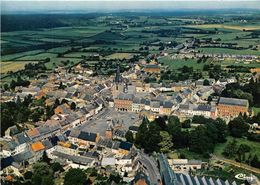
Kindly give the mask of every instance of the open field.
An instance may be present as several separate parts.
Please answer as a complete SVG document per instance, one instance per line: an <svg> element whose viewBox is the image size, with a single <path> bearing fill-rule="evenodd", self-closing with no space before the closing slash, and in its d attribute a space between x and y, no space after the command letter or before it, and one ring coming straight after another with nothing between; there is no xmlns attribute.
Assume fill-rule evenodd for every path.
<svg viewBox="0 0 260 185"><path fill-rule="evenodd" d="M26 62L28 61L24 62L14 62L10 61L8 62L1 62L1 74L4 73L6 73L10 71L15 72L19 70L24 69L25 64L31 63L35 63L30 61Z"/></svg>
<svg viewBox="0 0 260 185"><path fill-rule="evenodd" d="M105 59L125 59L123 58L128 59L130 58L135 54L131 53L113 53L113 54L106 56Z"/></svg>
<svg viewBox="0 0 260 185"><path fill-rule="evenodd" d="M191 67L196 70L196 69L201 70L203 67L205 63L197 63L197 60L193 59L186 59L188 60L182 59L172 59L169 57L161 57L160 59L159 57L159 62L163 64L164 66L168 66L170 68L168 69L176 70L184 66Z"/></svg>
<svg viewBox="0 0 260 185"><path fill-rule="evenodd" d="M247 30L256 30L260 29L260 25L247 25L249 26L245 25L241 24L242 25L235 25L219 24L204 24L200 25L192 25L188 27L199 28L221 28L234 30L238 30L243 31L244 29Z"/></svg>

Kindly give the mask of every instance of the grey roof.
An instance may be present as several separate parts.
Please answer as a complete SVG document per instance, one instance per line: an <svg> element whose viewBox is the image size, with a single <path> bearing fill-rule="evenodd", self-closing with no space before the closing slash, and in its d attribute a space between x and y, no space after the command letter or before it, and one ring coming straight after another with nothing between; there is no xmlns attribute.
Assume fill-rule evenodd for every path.
<svg viewBox="0 0 260 185"><path fill-rule="evenodd" d="M49 149L53 147L52 143L48 140L46 140L42 141L42 142L45 147L45 149Z"/></svg>
<svg viewBox="0 0 260 185"><path fill-rule="evenodd" d="M21 133L20 133L14 136L19 144L23 144L29 142L30 140L30 139L27 135L27 134L23 132Z"/></svg>
<svg viewBox="0 0 260 185"><path fill-rule="evenodd" d="M33 152L29 150L18 154L14 156L13 157L15 162L19 162L17 163L25 161L33 157L35 155L32 153Z"/></svg>
<svg viewBox="0 0 260 185"><path fill-rule="evenodd" d="M78 138L83 140L88 141L95 142L96 140L97 134L95 133L93 133L81 131L79 135L78 134Z"/></svg>
<svg viewBox="0 0 260 185"><path fill-rule="evenodd" d="M167 101L163 103L163 107L166 108L172 108L173 107L173 103L169 101Z"/></svg>
<svg viewBox="0 0 260 185"><path fill-rule="evenodd" d="M249 102L248 104L248 100L244 99L228 98L221 97L219 101L219 104L231 105L242 106L248 106Z"/></svg>
<svg viewBox="0 0 260 185"><path fill-rule="evenodd" d="M78 164L88 164L90 163L95 159L91 158L90 158L82 156L75 156L66 154L61 152L55 151L54 150L53 155L60 157L58 158L63 158Z"/></svg>
<svg viewBox="0 0 260 185"><path fill-rule="evenodd" d="M128 94L120 93L118 97L116 98L123 100L133 100L134 96L133 94Z"/></svg>

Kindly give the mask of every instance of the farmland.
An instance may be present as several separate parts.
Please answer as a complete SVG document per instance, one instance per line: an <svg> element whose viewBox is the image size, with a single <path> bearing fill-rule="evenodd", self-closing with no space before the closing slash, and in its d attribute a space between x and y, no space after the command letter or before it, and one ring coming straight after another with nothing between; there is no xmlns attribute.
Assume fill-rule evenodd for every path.
<svg viewBox="0 0 260 185"><path fill-rule="evenodd" d="M224 23L218 23L222 15L213 18L190 16L183 17L170 15L158 16L152 16L138 15L138 13L133 13L134 17L130 17L122 15L113 17L113 22L110 16L67 15L62 18L59 17L59 24L56 22L51 27L35 24L33 27L41 26L37 29L28 29L23 22L23 16L19 17L22 25L16 29L14 27L4 28L11 31L2 31L1 46L1 62L6 62L21 63L49 60L46 64L48 70L52 70L66 60L71 65L78 63L83 59L90 60L89 57L98 54L100 55L100 60L115 60L130 59L136 54L146 53L157 54L163 51L170 54L169 56L159 57L158 61L171 69L177 69L185 66L192 67L196 70L202 70L203 66L209 63L220 64L224 67L228 65L238 65L250 67L260 67L257 61L246 63L242 61L231 60L215 61L209 60L205 63L198 63L196 59L172 59L170 55L178 53L169 42L179 45L189 40L194 39L202 40L209 39L213 42L202 45L195 44L194 51L206 54L223 54L246 55L254 55L259 56L260 41L259 36L260 25L257 19L250 22L243 23L232 17ZM39 19L44 19L44 17L39 16ZM7 72L2 69L2 74ZM252 15L245 15L249 17ZM54 20L57 21L54 16Z"/></svg>
<svg viewBox="0 0 260 185"><path fill-rule="evenodd" d="M10 71L11 71L15 72L24 68L25 64L32 63L36 63L34 62L28 61L18 62L14 62L11 61L7 62L2 62L1 65L1 73L6 73Z"/></svg>

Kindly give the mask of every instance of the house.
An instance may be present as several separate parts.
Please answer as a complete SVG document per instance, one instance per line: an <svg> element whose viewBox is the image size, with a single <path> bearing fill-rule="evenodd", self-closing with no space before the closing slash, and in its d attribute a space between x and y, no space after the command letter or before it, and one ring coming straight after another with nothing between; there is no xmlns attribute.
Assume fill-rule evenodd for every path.
<svg viewBox="0 0 260 185"><path fill-rule="evenodd" d="M221 117L237 117L240 113L244 114L244 113L248 114L249 103L248 100L244 99L228 98L220 97L217 107L218 111L218 115Z"/></svg>
<svg viewBox="0 0 260 185"><path fill-rule="evenodd" d="M122 141L121 140L119 147L119 154L124 155L128 155L133 146L133 144L128 142Z"/></svg>
<svg viewBox="0 0 260 185"><path fill-rule="evenodd" d="M106 167L107 166L111 166L111 167L116 165L116 159L113 157L103 157L101 162L101 166Z"/></svg>
<svg viewBox="0 0 260 185"><path fill-rule="evenodd" d="M170 115L172 111L173 105L173 103L169 101L163 101L165 102L161 102L160 107L160 109L159 114L166 115Z"/></svg>
<svg viewBox="0 0 260 185"><path fill-rule="evenodd" d="M70 114L71 112L70 106L67 104L61 104L63 105L59 105L59 106L55 108L54 112L56 113L54 114Z"/></svg>
<svg viewBox="0 0 260 185"><path fill-rule="evenodd" d="M199 160L195 160L181 159L168 159L169 164L174 172L189 172L191 170L200 170L202 168L203 162Z"/></svg>
<svg viewBox="0 0 260 185"><path fill-rule="evenodd" d="M45 147L42 142L38 141L32 144L31 145L32 151L37 152L41 151L45 149Z"/></svg>
<svg viewBox="0 0 260 185"><path fill-rule="evenodd" d="M99 134L95 133L85 132L86 131L72 130L68 138L70 142L74 143L72 144L77 144L79 147L86 148L95 146L97 142L98 142L100 138Z"/></svg>

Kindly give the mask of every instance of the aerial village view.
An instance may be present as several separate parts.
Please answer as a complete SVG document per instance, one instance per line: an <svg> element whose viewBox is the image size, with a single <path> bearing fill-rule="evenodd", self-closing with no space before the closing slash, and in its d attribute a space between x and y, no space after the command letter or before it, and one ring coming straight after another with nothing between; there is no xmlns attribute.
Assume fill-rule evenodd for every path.
<svg viewBox="0 0 260 185"><path fill-rule="evenodd" d="M188 1L184 0L160 1L35 1L12 1L2 0L1 5L1 81L0 89L1 117L0 157L1 161L0 172L2 185L243 185L259 185L260 171L260 6L259 0L247 1Z"/></svg>

